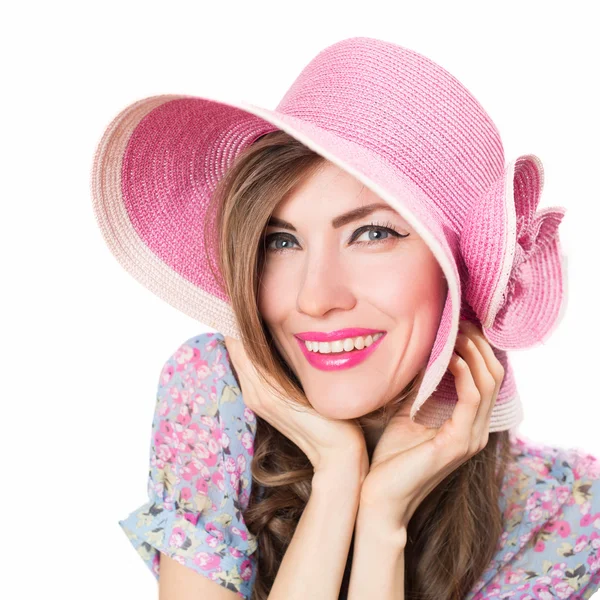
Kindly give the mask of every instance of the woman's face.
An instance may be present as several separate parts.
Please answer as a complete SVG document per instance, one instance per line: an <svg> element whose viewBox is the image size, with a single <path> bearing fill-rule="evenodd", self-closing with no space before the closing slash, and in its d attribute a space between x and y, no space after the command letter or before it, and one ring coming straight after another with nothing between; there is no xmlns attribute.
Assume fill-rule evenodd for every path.
<svg viewBox="0 0 600 600"><path fill-rule="evenodd" d="M426 244L400 215L351 175L327 161L322 169L311 176L279 203L265 232L266 252L263 276L259 290L259 309L281 353L300 381L310 403L317 412L330 418L354 419L373 411L394 399L426 364L434 342L448 289L441 268ZM326 368L312 365L296 335L311 332L327 333L347 328L366 328L385 333L364 359L354 364L351 356L357 349L347 353L317 355L324 360L335 358L347 368ZM374 203L385 205L354 219L342 219L343 215ZM295 230L290 229L274 219L289 223ZM359 230L373 222L379 225ZM399 237L385 227L390 227L403 237Z"/></svg>

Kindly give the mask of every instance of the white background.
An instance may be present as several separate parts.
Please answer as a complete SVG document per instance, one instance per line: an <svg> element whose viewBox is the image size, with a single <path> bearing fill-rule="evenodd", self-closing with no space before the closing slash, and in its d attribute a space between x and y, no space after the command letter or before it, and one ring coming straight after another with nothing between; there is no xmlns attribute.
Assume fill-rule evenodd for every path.
<svg viewBox="0 0 600 600"><path fill-rule="evenodd" d="M2 583L14 598L37 598L51 591L62 598L152 598L157 594L154 579L116 522L146 500L147 463L156 386L163 363L184 340L208 329L151 294L122 269L107 249L95 222L88 185L93 152L108 122L129 103L157 93L179 93L237 98L273 108L304 65L323 47L354 34L378 37L415 49L444 66L470 89L497 124L503 137L507 160L531 151L543 160L546 178L541 206L563 205L568 211L559 231L569 261L569 304L563 321L544 346L510 354L526 414L520 432L536 440L560 446L576 446L600 456L599 323L600 236L598 78L600 56L596 2L503 1L499 2L277 2L241 3L104 1L15 3L3 10L0 40L2 55L1 135L2 197L2 353L4 372L2 407Z"/></svg>

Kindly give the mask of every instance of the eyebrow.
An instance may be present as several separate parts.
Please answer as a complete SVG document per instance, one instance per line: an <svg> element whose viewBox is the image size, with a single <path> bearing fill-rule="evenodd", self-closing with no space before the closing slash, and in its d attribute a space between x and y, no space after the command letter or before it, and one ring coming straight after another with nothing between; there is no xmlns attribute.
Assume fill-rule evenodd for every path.
<svg viewBox="0 0 600 600"><path fill-rule="evenodd" d="M377 210L385 210L397 213L392 207L385 203L373 203L352 210L333 219L331 222L333 228L337 229L349 223L365 217ZM266 227L278 227L293 231L297 231L295 227L290 223L276 217L271 217Z"/></svg>

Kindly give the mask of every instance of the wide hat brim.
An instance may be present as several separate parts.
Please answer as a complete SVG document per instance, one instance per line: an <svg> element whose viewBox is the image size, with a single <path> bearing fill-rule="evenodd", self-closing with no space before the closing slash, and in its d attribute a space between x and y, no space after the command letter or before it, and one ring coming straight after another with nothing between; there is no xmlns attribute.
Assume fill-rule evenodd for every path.
<svg viewBox="0 0 600 600"><path fill-rule="evenodd" d="M551 276L560 280L558 287L547 288L536 284L527 289L515 286L514 281L528 282L528 269L546 268L549 260L533 251L526 261L516 251L518 238L517 214L511 193L516 171L525 165L541 171L541 161L530 154L508 165L506 174L472 213L463 240L447 227L443 217L420 188L375 152L302 119L242 101L184 95L160 95L143 99L128 106L112 120L97 146L92 167L91 190L95 214L106 243L121 265L147 288L179 310L225 335L239 338L239 330L226 294L214 279L208 261L215 261L214 250L203 248L203 231L209 200L218 182L239 153L262 135L279 128L355 177L395 209L428 245L440 265L448 284L448 293L433 348L411 412L411 419L428 427L440 427L452 414L457 398L448 367L454 348L461 314L472 317L470 308L462 306L463 293L482 304L474 314L480 321L489 340L496 339L495 353L505 367L505 377L491 416L490 432L515 428L524 416L505 349L539 343L556 325L564 308L562 283L564 262L553 260ZM537 329L527 340L516 338L510 318L520 319L536 310ZM550 232L543 251L560 256L555 230L561 213L551 211L546 224L539 228ZM487 254L491 264L480 265L480 253L468 254L489 236L486 226L493 227L496 244ZM521 182L523 195L538 202L542 176ZM463 289L459 264L470 269L467 287ZM488 202L502 217L492 220L485 218ZM520 299L506 306L508 289ZM478 270L485 269L487 277L472 277ZM516 263L525 276L515 277ZM495 323L505 333L496 335Z"/></svg>

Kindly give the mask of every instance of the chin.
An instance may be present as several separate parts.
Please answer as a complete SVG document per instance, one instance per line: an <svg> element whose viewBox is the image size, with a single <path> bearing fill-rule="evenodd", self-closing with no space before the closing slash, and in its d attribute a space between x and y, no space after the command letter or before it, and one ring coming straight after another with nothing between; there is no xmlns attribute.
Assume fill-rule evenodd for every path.
<svg viewBox="0 0 600 600"><path fill-rule="evenodd" d="M310 403L314 410L323 417L340 420L350 420L359 418L372 412L380 408L383 403L371 403L367 405L362 401L358 400L356 401L348 400L345 402L337 402L325 403L321 401L317 402L313 402L310 396L307 396Z"/></svg>

